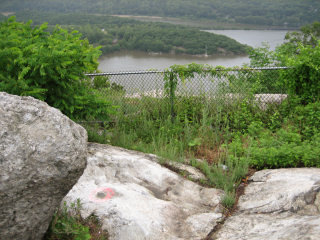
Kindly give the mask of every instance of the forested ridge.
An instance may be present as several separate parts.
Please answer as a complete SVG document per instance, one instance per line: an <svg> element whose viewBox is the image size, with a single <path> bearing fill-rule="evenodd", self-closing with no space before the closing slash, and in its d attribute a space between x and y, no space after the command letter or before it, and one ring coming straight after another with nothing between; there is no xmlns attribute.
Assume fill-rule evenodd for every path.
<svg viewBox="0 0 320 240"><path fill-rule="evenodd" d="M222 22L252 24L266 26L278 26L297 27L320 20L320 0L221 0L93 0L89 1L85 0L26 0L22 1L18 0L4 0L0 7L1 12L11 11L15 12L25 10L47 11L71 13L72 12L110 14L127 14L138 15L161 16L200 19L210 19Z"/></svg>
<svg viewBox="0 0 320 240"><path fill-rule="evenodd" d="M123 50L134 50L148 52L201 55L206 54L211 55L216 54L221 55L238 54L246 54L249 47L239 43L232 39L225 36L205 32L198 29L162 23L150 23L137 21L130 19L107 16L100 16L85 14L61 14L29 12L22 12L16 14L17 20L25 22L32 19L34 25L39 25L46 21L49 25L49 29L58 24L71 30L78 30L92 44L101 46L101 51L105 54Z"/></svg>

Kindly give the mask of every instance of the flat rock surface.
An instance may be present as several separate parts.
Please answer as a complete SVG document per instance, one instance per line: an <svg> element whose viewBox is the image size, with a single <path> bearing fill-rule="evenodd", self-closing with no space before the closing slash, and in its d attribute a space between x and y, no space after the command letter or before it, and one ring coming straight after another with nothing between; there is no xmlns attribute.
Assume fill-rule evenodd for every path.
<svg viewBox="0 0 320 240"><path fill-rule="evenodd" d="M193 181L207 180L206 176L198 169L191 166L187 164L178 162L169 161L165 163L171 168L175 170L174 171L179 173L185 177L186 177Z"/></svg>
<svg viewBox="0 0 320 240"><path fill-rule="evenodd" d="M312 168L301 168L299 169L287 169L265 170L257 172L250 179L251 183L246 187L244 195L240 197L237 212L226 220L224 224L219 231L215 233L211 239L220 240L304 240L320 240L320 169Z"/></svg>
<svg viewBox="0 0 320 240"><path fill-rule="evenodd" d="M31 97L20 97L0 92L0 240L36 240L42 238L48 227L55 209L59 206L61 201L82 174L86 165L87 143L87 134L84 128L72 121L58 110L49 106L45 103Z"/></svg>
<svg viewBox="0 0 320 240"><path fill-rule="evenodd" d="M223 217L221 211L220 200L223 195L223 191L211 188L204 188L195 183L185 179L174 172L158 164L152 155L140 153L106 145L88 144L88 164L82 176L65 198L68 204L74 202L79 198L82 204L81 214L84 218L94 213L103 223L102 228L109 232L111 240L141 240L204 239Z"/></svg>

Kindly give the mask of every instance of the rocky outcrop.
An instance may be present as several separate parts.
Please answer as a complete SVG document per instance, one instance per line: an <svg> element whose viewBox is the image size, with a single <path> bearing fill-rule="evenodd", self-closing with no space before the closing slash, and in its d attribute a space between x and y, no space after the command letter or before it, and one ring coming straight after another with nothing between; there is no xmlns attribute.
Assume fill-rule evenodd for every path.
<svg viewBox="0 0 320 240"><path fill-rule="evenodd" d="M239 199L238 208L237 212L232 217L228 218L222 227L211 239L220 240L314 240L318 240L320 235L320 169L311 168L309 169L302 168L300 169L288 169L266 170L255 173L250 180L252 181L245 190L245 194Z"/></svg>
<svg viewBox="0 0 320 240"><path fill-rule="evenodd" d="M111 240L145 240L202 239L207 236L216 224L224 218L221 212L220 201L223 191L211 188L205 188L184 178L159 164L154 155L140 153L106 145L88 144L88 164L83 175L64 199L69 204L76 201L79 197L82 204L81 214L85 218L92 214L96 215L102 223L102 228L109 232Z"/></svg>
<svg viewBox="0 0 320 240"><path fill-rule="evenodd" d="M62 114L59 110L50 107L45 103L30 97L19 97L0 92L0 239L29 240L37 240L42 238L47 229L55 209L60 203L62 199L81 176L86 165L87 141L87 134L85 130Z"/></svg>

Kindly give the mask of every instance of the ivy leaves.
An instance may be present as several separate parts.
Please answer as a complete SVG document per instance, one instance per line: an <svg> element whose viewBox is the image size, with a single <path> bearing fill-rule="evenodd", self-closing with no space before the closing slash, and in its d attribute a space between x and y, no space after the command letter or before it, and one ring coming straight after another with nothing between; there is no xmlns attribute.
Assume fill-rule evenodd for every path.
<svg viewBox="0 0 320 240"><path fill-rule="evenodd" d="M229 90L232 91L232 84L239 84L239 82L243 82L246 78L247 70L250 70L252 73L252 69L245 67L240 68L236 67L228 68L223 66L219 66L213 67L214 66L193 63L185 65L174 65L164 71L164 80L165 84L164 87L166 92L169 96L174 98L178 83L179 79L183 85L187 80L192 79L197 75L201 76L202 78L209 77L212 82L215 79L227 79L229 83ZM256 79L252 80L257 83L259 79L259 75L255 74ZM254 90L259 88L253 85L255 89L250 92L254 92ZM230 72L234 72L237 74L230 74Z"/></svg>

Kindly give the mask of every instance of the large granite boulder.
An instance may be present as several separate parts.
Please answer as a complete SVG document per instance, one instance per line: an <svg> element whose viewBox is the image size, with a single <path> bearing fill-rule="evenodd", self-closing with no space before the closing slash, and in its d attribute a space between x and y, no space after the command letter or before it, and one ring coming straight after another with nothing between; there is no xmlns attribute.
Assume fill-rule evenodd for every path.
<svg viewBox="0 0 320 240"><path fill-rule="evenodd" d="M312 168L308 169L302 168L300 169L287 169L267 170L259 171L252 176L250 183L245 190L245 194L239 199L238 211L232 216L228 218L220 230L209 239L222 240L316 240L320 239L320 169Z"/></svg>
<svg viewBox="0 0 320 240"><path fill-rule="evenodd" d="M100 219L103 229L108 231L110 235L110 240L159 240L190 239L195 240L205 238L224 217L221 211L220 201L223 191L211 188L206 188L186 179L157 163L157 158L153 155L145 154L107 145L89 144L88 149L88 165L78 182L63 200L70 204L80 199L82 206L81 214L85 218L94 213Z"/></svg>
<svg viewBox="0 0 320 240"><path fill-rule="evenodd" d="M85 130L65 116L60 111L49 106L45 103L30 97L23 97L15 96L0 92L0 239L7 240L36 240L42 238L47 229L55 209L64 197L81 176L86 165L87 145L87 134Z"/></svg>

